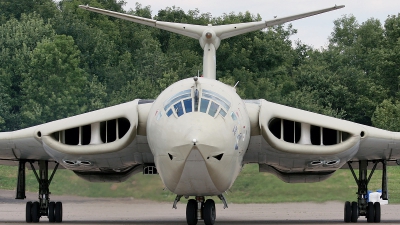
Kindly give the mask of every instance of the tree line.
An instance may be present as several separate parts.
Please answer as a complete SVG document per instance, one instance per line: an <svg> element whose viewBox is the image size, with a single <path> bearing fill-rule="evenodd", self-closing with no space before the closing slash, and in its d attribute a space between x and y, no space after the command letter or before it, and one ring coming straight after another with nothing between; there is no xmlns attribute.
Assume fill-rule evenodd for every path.
<svg viewBox="0 0 400 225"><path fill-rule="evenodd" d="M135 9L124 10L125 1L119 0L23 0L17 1L1 0L0 8L0 131L15 130L137 99L155 99L159 93L171 84L181 79L194 76L202 69L202 50L197 40L153 28L82 10L77 6L83 4L152 19L151 7L137 3ZM238 92L243 99L264 99L274 102L389 130L400 131L400 14L388 16L384 23L372 18L360 24L353 15L346 15L334 21L334 26L326 48L317 49L298 40L293 43L289 38L297 32L290 24L249 33L224 40L217 51L217 79L231 85L239 81ZM215 18L209 13L203 13L196 9L186 12L178 7L169 7L158 12L153 18L157 20L205 25L210 24L216 25L263 20L260 16L249 12L224 14Z"/></svg>

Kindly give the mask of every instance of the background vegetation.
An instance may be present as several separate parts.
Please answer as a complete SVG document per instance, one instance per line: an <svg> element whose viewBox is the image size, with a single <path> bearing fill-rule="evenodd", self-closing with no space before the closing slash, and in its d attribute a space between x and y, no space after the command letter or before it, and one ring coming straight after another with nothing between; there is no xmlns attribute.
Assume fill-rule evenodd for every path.
<svg viewBox="0 0 400 225"><path fill-rule="evenodd" d="M197 75L198 70L202 69L202 50L197 41L165 31L82 10L77 5L84 4L150 18L151 7L137 4L135 9L126 12L122 7L125 1L117 0L62 0L57 3L51 0L22 0L17 2L1 0L0 8L0 131L14 130L141 98L153 99L166 87L177 80ZM232 85L240 80L238 92L245 99L263 99L360 123L392 130L399 130L400 104L398 100L400 83L400 15L390 15L384 23L372 18L360 24L353 15L346 15L334 21L334 28L329 39L329 45L324 49L315 49L298 41L294 43L289 39L296 31L291 25L275 27L231 38L223 41L217 52L217 79ZM211 24L215 25L242 22L258 21L262 18L249 12L211 17L210 13L201 13L196 9L185 12L178 7L162 9L153 18L158 20L198 24Z"/></svg>
<svg viewBox="0 0 400 225"><path fill-rule="evenodd" d="M202 68L202 51L197 40L79 9L77 5L84 4L139 16L152 18L151 7L137 4L135 9L127 11L122 8L124 0L63 0L56 2L49 0L1 0L0 5L0 131L14 130L141 98L153 99L167 86L181 79L196 75ZM360 123L400 132L400 66L400 14L390 16L383 22L372 18L360 23L350 14L334 20L334 28L329 39L329 45L323 49L315 49L298 41L294 43L289 39L296 31L291 25L275 27L231 38L223 41L217 52L217 76L219 80L232 85L240 80L238 92L245 99L263 99ZM355 193L355 185L349 171L339 171L330 179L331 183L320 183L312 186L300 185L282 192L284 184L271 175L258 173L253 166L248 166L237 181L232 191L232 199L240 195L252 200L236 200L241 201L258 201L263 195L270 201L278 201L282 196L289 195L288 201L304 200L299 193L308 192L317 198L306 198L306 200L329 200L328 193L338 199L354 199L354 194L347 196L350 187ZM63 171L55 179L71 180L71 184L56 186L54 192L76 193L80 195L99 195L122 196L149 197L133 190L148 189L149 193L162 188L159 179L135 176L126 183L118 184L92 184L81 181L74 183L77 178L68 171ZM212 17L195 9L185 12L177 7L162 9L153 18L158 20L198 24L211 24L215 25L242 22L258 21L262 18L249 12ZM15 176L12 169L1 168L0 184L2 188L14 188L15 184L9 185L7 177ZM161 194L153 199L164 200L173 198L166 192L156 192ZM398 173L397 168L391 168L391 173ZM245 180L252 175L255 179Z"/></svg>

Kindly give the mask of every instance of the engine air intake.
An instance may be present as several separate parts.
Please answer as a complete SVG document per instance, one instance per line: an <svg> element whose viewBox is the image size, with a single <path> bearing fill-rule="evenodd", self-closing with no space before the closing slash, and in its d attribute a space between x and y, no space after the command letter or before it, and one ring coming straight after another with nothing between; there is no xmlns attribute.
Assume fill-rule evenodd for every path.
<svg viewBox="0 0 400 225"><path fill-rule="evenodd" d="M51 134L52 138L61 143L68 145L92 145L97 144L110 143L115 141L123 137L127 133L131 126L129 120L125 118L116 118L118 119L109 120L90 124L78 127L71 128L66 130L58 131Z"/></svg>
<svg viewBox="0 0 400 225"><path fill-rule="evenodd" d="M274 118L269 121L268 128L275 137L282 140L286 142L298 144L321 145L325 145L325 146L338 144L345 141L350 137L349 133L341 131L323 127L317 126L311 124L292 121L279 118Z"/></svg>

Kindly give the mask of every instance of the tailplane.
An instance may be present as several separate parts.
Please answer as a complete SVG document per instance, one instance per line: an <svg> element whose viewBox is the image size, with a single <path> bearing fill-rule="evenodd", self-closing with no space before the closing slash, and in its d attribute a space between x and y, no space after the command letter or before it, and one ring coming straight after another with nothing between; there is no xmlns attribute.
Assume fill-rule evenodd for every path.
<svg viewBox="0 0 400 225"><path fill-rule="evenodd" d="M327 8L304 13L280 18L274 18L273 20L242 23L214 26L210 24L206 26L189 24L178 23L159 21L127 14L120 13L102 9L91 7L87 5L80 5L79 7L86 10L114 17L145 25L165 30L199 40L200 44L204 51L203 60L203 74L205 78L216 79L216 51L220 44L221 40L242 34L258 30L296 20L327 12L339 9L345 7L344 5Z"/></svg>

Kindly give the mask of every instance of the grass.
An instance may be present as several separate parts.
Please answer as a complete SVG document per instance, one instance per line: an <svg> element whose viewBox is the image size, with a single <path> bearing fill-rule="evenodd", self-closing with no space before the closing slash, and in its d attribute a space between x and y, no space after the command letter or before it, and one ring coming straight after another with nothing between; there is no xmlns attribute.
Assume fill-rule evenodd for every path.
<svg viewBox="0 0 400 225"><path fill-rule="evenodd" d="M229 203L265 203L288 202L301 202L310 201L315 202L336 201L355 201L357 197L356 194L357 189L356 184L351 174L350 170L339 170L330 178L323 182L303 184L292 184L284 183L272 174L258 172L258 165L246 165L233 186L225 195ZM139 199L147 199L157 201L165 201L172 202L176 196L172 193L163 189L164 187L158 175L147 175L137 174L133 176L126 181L121 183L92 183L84 180L75 175L72 171L64 170L58 170L50 186L51 194L58 195L72 195L90 197L129 197ZM400 203L400 191L398 187L400 180L400 167L388 167L388 175L389 199L390 203ZM14 190L16 186L17 167L0 166L0 189ZM33 172L29 170L26 177L27 191L34 192L38 192L38 184L34 176ZM369 190L374 190L381 189L381 171L376 171L369 184Z"/></svg>

